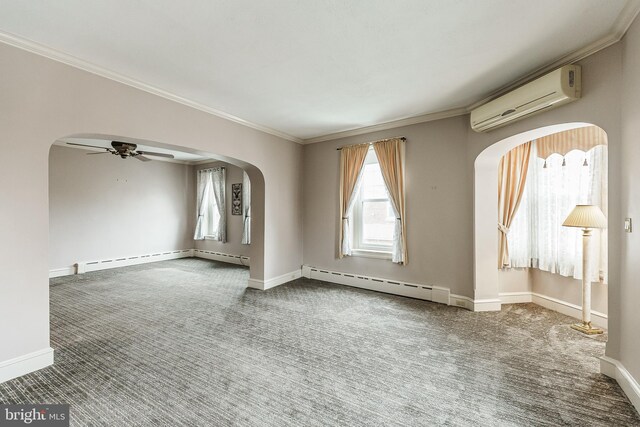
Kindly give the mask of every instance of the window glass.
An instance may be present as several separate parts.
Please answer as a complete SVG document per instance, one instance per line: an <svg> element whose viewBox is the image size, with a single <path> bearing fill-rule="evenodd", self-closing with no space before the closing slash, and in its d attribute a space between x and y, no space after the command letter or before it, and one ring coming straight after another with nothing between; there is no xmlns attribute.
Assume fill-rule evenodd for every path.
<svg viewBox="0 0 640 427"><path fill-rule="evenodd" d="M370 149L365 162L353 216L354 220L354 249L390 252L392 246L395 218L377 158L374 150Z"/></svg>

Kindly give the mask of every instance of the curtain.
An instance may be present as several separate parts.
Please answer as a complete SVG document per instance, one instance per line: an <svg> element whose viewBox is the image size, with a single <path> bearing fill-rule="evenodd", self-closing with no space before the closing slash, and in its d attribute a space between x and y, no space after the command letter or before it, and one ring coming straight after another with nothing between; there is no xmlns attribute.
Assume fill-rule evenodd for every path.
<svg viewBox="0 0 640 427"><path fill-rule="evenodd" d="M221 242L226 242L226 202L225 204L226 196L226 168L222 167L219 167L212 169L212 184L214 197L218 215L218 222L217 226L212 234L213 238Z"/></svg>
<svg viewBox="0 0 640 427"><path fill-rule="evenodd" d="M394 230L393 241L392 262L402 264L407 264L408 258L406 239L405 191L404 174L404 140L397 138L378 142L373 144L395 216L396 218Z"/></svg>
<svg viewBox="0 0 640 427"><path fill-rule="evenodd" d="M207 220L206 216L207 212L207 208L212 198L212 173L210 169L206 170L199 170L197 178L197 211L198 215L194 235L194 240L203 240L207 230L206 224Z"/></svg>
<svg viewBox="0 0 640 427"><path fill-rule="evenodd" d="M250 180L247 173L245 171L243 174L243 191L242 195L243 209L243 230L242 239L241 243L246 245L250 244L251 240L251 185Z"/></svg>
<svg viewBox="0 0 640 427"><path fill-rule="evenodd" d="M502 268L510 265L509 249L507 235L509 232L509 228L517 211L523 195L527 178L527 174L531 151L532 142L528 142L513 149L503 156L499 165L498 190L498 221L499 239L498 268Z"/></svg>
<svg viewBox="0 0 640 427"><path fill-rule="evenodd" d="M554 153L564 156L574 150L578 150L586 152L599 145L607 145L607 136L603 129L595 126L586 126L552 134L538 139L536 141L537 154L539 158L546 159Z"/></svg>
<svg viewBox="0 0 640 427"><path fill-rule="evenodd" d="M357 189L361 178L364 162L369 148L369 144L362 144L342 148L340 152L340 219L339 242L339 259L347 255L351 255L350 228L350 219L356 199Z"/></svg>
<svg viewBox="0 0 640 427"><path fill-rule="evenodd" d="M508 236L512 267L531 267L578 279L582 279L582 233L580 229L568 228L561 225L566 217L577 204L591 204L599 206L607 217L607 147L600 145L586 152L575 150L568 152L564 157L558 154L553 154L544 160L537 151L538 141L536 141L533 149L534 157L529 166L526 190ZM592 233L589 256L593 267L589 280L607 282L607 231L596 229Z"/></svg>

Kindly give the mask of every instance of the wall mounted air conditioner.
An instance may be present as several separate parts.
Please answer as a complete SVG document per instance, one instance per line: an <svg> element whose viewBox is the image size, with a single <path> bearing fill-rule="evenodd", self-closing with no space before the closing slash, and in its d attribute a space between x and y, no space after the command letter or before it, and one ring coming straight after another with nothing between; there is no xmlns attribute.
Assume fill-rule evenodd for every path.
<svg viewBox="0 0 640 427"><path fill-rule="evenodd" d="M540 112L545 111L581 98L581 67L577 65L567 65L549 73L512 91L473 110L470 119L472 129L477 132L485 132Z"/></svg>

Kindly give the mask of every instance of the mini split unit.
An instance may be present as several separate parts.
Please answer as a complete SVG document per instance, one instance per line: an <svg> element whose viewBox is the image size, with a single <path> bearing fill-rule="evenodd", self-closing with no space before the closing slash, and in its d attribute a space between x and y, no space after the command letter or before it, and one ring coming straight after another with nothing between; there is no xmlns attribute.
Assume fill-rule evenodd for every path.
<svg viewBox="0 0 640 427"><path fill-rule="evenodd" d="M547 74L512 91L477 108L472 110L470 118L472 129L477 132L485 132L508 124L540 112L546 111L559 106L576 100L581 97L581 67L577 65L567 65Z"/></svg>

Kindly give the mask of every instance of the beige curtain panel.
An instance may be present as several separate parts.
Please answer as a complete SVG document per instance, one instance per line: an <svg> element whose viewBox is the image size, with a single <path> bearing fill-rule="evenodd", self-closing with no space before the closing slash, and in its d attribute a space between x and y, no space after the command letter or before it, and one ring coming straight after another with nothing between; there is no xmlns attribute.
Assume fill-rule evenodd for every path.
<svg viewBox="0 0 640 427"><path fill-rule="evenodd" d="M340 215L339 246L339 258L343 258L346 255L351 255L350 228L350 219L355 201L356 197L356 191L362 172L365 159L369 148L369 144L362 144L342 148L340 152Z"/></svg>
<svg viewBox="0 0 640 427"><path fill-rule="evenodd" d="M551 155L556 153L563 156L573 150L578 150L586 152L599 145L607 145L607 137L605 132L601 128L594 126L589 126L569 130L549 135L536 140L537 155L539 158L546 159Z"/></svg>
<svg viewBox="0 0 640 427"><path fill-rule="evenodd" d="M373 144L380 166L381 170L396 218L394 233L394 240L392 256L392 262L402 264L407 264L408 258L406 239L405 191L404 172L404 156L405 146L404 141L400 137L388 140L381 141Z"/></svg>
<svg viewBox="0 0 640 427"><path fill-rule="evenodd" d="M499 241L498 268L508 267L510 264L507 236L510 227L518 208L524 192L532 147L532 142L528 142L513 149L503 156L499 165L498 190L498 219Z"/></svg>

